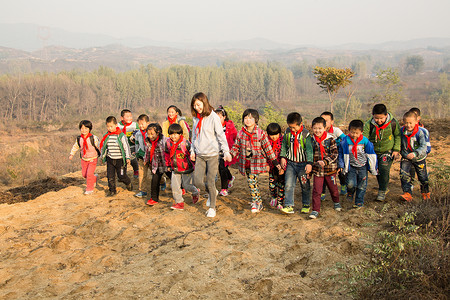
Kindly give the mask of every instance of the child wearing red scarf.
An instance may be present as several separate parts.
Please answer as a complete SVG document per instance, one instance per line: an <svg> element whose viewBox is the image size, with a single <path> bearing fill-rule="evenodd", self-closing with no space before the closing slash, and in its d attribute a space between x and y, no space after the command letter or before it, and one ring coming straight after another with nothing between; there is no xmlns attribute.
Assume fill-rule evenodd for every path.
<svg viewBox="0 0 450 300"><path fill-rule="evenodd" d="M121 122L119 122L118 126L120 129L126 136L128 140L128 143L130 147L130 150L133 155L134 156L135 152L136 151L134 142L131 138L134 132L138 131L139 127L137 123L133 121L133 119L131 111L127 109L125 109L121 111ZM133 169L135 178L138 178L138 168L139 170L138 163L136 157L133 157L132 157L131 161L131 165Z"/></svg>
<svg viewBox="0 0 450 300"><path fill-rule="evenodd" d="M430 196L428 180L428 175L426 167L426 159L428 152L428 148L425 129L419 126L418 118L416 113L412 111L408 111L403 117L404 125L401 129L401 151L400 153L402 157L400 168L400 176L403 193L400 197L407 202L412 201L412 183L413 179L410 174L410 169L414 168L417 174L421 187L422 199L425 200L430 199Z"/></svg>
<svg viewBox="0 0 450 300"><path fill-rule="evenodd" d="M339 194L336 182L338 150L337 145L332 135L325 131L326 125L325 119L321 117L317 117L312 122L312 130L314 134L313 139L313 144L314 158L313 171L314 177L313 181L312 204L312 211L308 217L313 219L317 218L320 212L321 200L321 194L325 180L327 186L330 191L331 196L334 203L334 208L337 212L342 210L340 203Z"/></svg>
<svg viewBox="0 0 450 300"><path fill-rule="evenodd" d="M339 149L339 173L346 175L347 181L347 200L353 203L353 198L355 198L353 208L358 209L362 208L364 204L364 198L366 191L368 179L368 170L374 175L377 175L377 157L373 145L363 134L364 123L360 120L352 120L348 126L349 134L342 139Z"/></svg>
<svg viewBox="0 0 450 300"><path fill-rule="evenodd" d="M182 127L183 133L183 137L185 140L189 140L189 129L186 121L183 116L182 118L182 113L180 109L178 107L174 105L170 105L167 109L167 117L165 121L161 124L163 136L169 137L168 129L170 125L174 124L178 124Z"/></svg>
<svg viewBox="0 0 450 300"><path fill-rule="evenodd" d="M151 207L159 202L160 181L162 177L167 170L164 154L166 145L167 138L162 134L162 130L161 126L157 123L151 123L147 128L147 136L145 140L147 148L146 149L146 153L144 159L144 165L148 166L151 171L152 176L151 183L151 198L145 203Z"/></svg>
<svg viewBox="0 0 450 300"><path fill-rule="evenodd" d="M258 127L259 115L258 111L254 109L246 109L243 114L242 119L244 126L239 132L235 143L230 152L233 157L239 157L239 170L242 175L246 176L252 199L251 208L251 213L259 213L263 208L262 201L259 189L259 174L263 173L268 171L267 159L273 162L272 163L278 170L281 175L284 171L276 158L266 133Z"/></svg>
<svg viewBox="0 0 450 300"><path fill-rule="evenodd" d="M172 192L175 203L171 207L171 209L178 210L184 210L184 203L182 190L181 186L188 191L192 193L193 201L194 205L199 199L199 191L192 183L192 175L194 168L192 161L190 159L190 153L191 145L189 141L184 138L183 134L183 130L180 125L175 123L169 126L168 131L170 139L167 139L165 150L165 161L168 168L168 172L171 172L171 184Z"/></svg>
<svg viewBox="0 0 450 300"><path fill-rule="evenodd" d="M224 160L223 153L219 153L219 171L221 182L221 190L218 195L224 196L228 196L228 189L232 187L234 182L235 178L231 173L228 168L228 166L237 162L237 159L235 158L230 162L225 162ZM234 124L232 120L229 119L226 110L220 105L215 111L218 116L219 116L228 145L230 149L234 145L237 135L237 131Z"/></svg>
<svg viewBox="0 0 450 300"><path fill-rule="evenodd" d="M134 195L135 197L142 198L147 196L147 184L148 165L144 165L144 158L146 151L146 145L145 140L147 136L146 130L150 122L149 117L145 114L143 114L138 117L137 122L140 130L134 132L130 139L135 145L135 153L136 159L138 163L139 173L139 192Z"/></svg>
<svg viewBox="0 0 450 300"><path fill-rule="evenodd" d="M377 180L379 185L378 194L376 200L379 201L384 201L387 195L390 176L390 171L393 161L398 158L401 145L401 136L400 127L397 121L392 114L387 111L387 107L383 104L376 104L372 110L372 117L364 126L363 135L369 139L369 141L373 143L378 162L378 171Z"/></svg>
<svg viewBox="0 0 450 300"><path fill-rule="evenodd" d="M270 207L279 209L283 209L284 199L285 173L281 174L275 166L270 160L267 160L270 168L269 173L269 189L271 196ZM283 138L280 125L277 123L270 123L266 129L269 139L272 148L278 162L281 163L281 159L280 155Z"/></svg>
<svg viewBox="0 0 450 300"><path fill-rule="evenodd" d="M127 166L130 162L131 153L127 138L118 126L116 118L113 116L109 116L106 120L106 126L108 131L101 140L100 144L102 161L107 163L107 174L109 191L106 194L107 197L113 197L117 192L116 187L115 176L117 175L119 182L123 182L126 186L127 190L132 191L132 186L131 181L127 174Z"/></svg>
<svg viewBox="0 0 450 300"><path fill-rule="evenodd" d="M77 137L77 138L71 150L69 158L71 160L78 149L80 149L80 154L82 170L82 175L86 180L86 189L84 193L86 195L92 194L97 180L97 176L95 173L97 163L97 159L100 152L99 149L99 140L97 136L91 134L92 126L93 128L91 121L87 120L83 120L79 123L79 127L81 135Z"/></svg>

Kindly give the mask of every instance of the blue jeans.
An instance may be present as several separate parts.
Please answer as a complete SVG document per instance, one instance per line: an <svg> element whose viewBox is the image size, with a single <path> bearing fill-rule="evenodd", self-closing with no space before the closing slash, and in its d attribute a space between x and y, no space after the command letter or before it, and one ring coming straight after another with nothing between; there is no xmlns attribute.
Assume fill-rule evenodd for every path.
<svg viewBox="0 0 450 300"><path fill-rule="evenodd" d="M355 167L351 166L347 175L347 190L348 196L353 196L356 190L355 201L355 205L363 205L364 201L364 198L366 191L368 179L368 173L367 166L359 167Z"/></svg>
<svg viewBox="0 0 450 300"><path fill-rule="evenodd" d="M421 185L421 193L428 193L429 191L428 175L426 165L426 160L424 159L418 162L414 162L410 160L406 159L402 159L400 167L400 174L401 184L403 192L412 193L411 189L414 178L411 177L410 172L411 168L414 168L417 174L418 179Z"/></svg>
<svg viewBox="0 0 450 300"><path fill-rule="evenodd" d="M310 205L311 197L311 193L310 180L307 176L305 169L307 163L300 163L289 161L288 160L287 164L285 176L285 206L294 206L294 195L297 178L300 182L302 193L302 205Z"/></svg>

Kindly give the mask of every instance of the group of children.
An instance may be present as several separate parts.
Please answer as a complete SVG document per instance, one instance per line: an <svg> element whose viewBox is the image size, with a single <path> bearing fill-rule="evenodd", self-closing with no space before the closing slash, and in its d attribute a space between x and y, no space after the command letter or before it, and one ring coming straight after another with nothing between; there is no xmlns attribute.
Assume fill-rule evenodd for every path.
<svg viewBox="0 0 450 300"><path fill-rule="evenodd" d="M165 188L164 174L170 179L174 203L171 208L177 210L184 210L183 194L187 191L191 193L194 205L199 199L200 191L205 190L208 194L206 217L216 217L216 196L226 196L235 179L227 167L237 162L239 171L247 180L251 195L251 212L256 213L264 209L259 186L259 174L269 172L270 206L285 214L294 214L294 197L297 178L300 183L302 198L301 212L313 219L317 218L328 186L335 211L342 211L339 194L346 195L356 209L363 207L369 172L377 176L379 188L376 200L384 202L388 188L390 168L396 158L401 155L401 185L403 190L402 199L411 201L415 172L420 182L423 199L430 199L426 166L426 157L430 150L429 133L420 123L420 110L414 108L403 115L403 128L388 111L384 104L378 104L373 107L371 119L365 124L360 120L353 120L349 123L347 136L334 124L333 113L325 112L311 122L312 134L304 127L302 116L295 111L287 115L287 128L283 135L280 124L272 123L264 130L259 127L259 112L254 109L246 109L242 116L242 129L238 132L222 106L214 110L204 92L193 95L190 107L193 118L192 130L178 108L172 104L167 110L167 119L162 124L150 123L148 115L142 114L133 123L131 111L122 110L120 124L113 115L106 119L107 132L101 140L91 134L92 122L84 120L79 123L80 133L72 149L69 159L80 149L82 172L87 181L85 194L92 194L97 178L95 171L98 156L107 164L108 190L107 197L116 195L116 176L131 191L133 187L127 173L127 165L132 165L135 174L139 179L139 192L134 196L142 198L147 196L147 176L151 173L150 196L146 204L152 206L159 202L159 190ZM220 174L220 192L215 188L216 177ZM336 185L339 177L341 188ZM311 180L314 184L311 193Z"/></svg>

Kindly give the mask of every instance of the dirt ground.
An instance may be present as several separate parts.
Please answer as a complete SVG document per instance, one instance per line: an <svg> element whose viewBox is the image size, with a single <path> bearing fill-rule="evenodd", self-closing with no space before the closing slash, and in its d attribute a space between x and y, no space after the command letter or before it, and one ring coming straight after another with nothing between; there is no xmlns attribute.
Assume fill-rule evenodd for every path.
<svg viewBox="0 0 450 300"><path fill-rule="evenodd" d="M117 197L107 199L104 195L107 185L104 166L98 166L99 183L93 195L83 196L84 185L80 172L68 174L61 178L48 180L51 190L30 201L36 195L24 196L31 191L38 192L44 184L25 187L23 195L19 190L9 190L1 195L0 216L0 299L34 299L38 298L77 299L95 298L104 299L301 299L347 299L352 297L344 288L345 276L343 266L357 264L368 259L369 248L377 232L383 229L386 223L395 219L404 204L400 200L399 162L392 169L390 191L386 203L374 202L376 195L376 178L370 175L365 207L358 211L354 211L342 195L343 212L333 211L330 195L323 201L320 217L315 220L308 219L308 215L299 213L300 191L296 192L296 214L287 216L269 207L268 175L261 176L261 189L266 208L258 214L251 214L249 205L250 197L245 178L233 168L232 172L237 179L228 197L219 197L216 218L205 218L206 198L194 205L190 195L185 196L185 211L172 211L170 188L161 194L161 202L153 207L145 206L144 200L136 198L120 184ZM448 162L448 130L432 133L433 150L429 160ZM419 201L418 185L414 192L415 201ZM16 196L27 202L13 201Z"/></svg>

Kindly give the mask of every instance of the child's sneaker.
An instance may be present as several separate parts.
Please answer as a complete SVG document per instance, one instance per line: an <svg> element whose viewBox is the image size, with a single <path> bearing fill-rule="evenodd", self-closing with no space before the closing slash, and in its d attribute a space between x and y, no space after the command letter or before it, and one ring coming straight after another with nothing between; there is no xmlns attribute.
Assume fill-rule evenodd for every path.
<svg viewBox="0 0 450 300"><path fill-rule="evenodd" d="M139 171L134 171L134 176L133 174L134 178L137 178L135 179L139 178Z"/></svg>
<svg viewBox="0 0 450 300"><path fill-rule="evenodd" d="M308 214L310 210L310 205L305 204L302 206L301 213Z"/></svg>
<svg viewBox="0 0 450 300"><path fill-rule="evenodd" d="M339 211L343 210L342 209L341 205L339 204L341 203L334 203L334 210Z"/></svg>
<svg viewBox="0 0 450 300"><path fill-rule="evenodd" d="M252 202L251 207L251 211L252 213L256 213L259 212L258 205L256 202Z"/></svg>
<svg viewBox="0 0 450 300"><path fill-rule="evenodd" d="M352 207L353 209L358 210L362 208L363 206L363 204L354 204Z"/></svg>
<svg viewBox="0 0 450 300"><path fill-rule="evenodd" d="M152 206L158 203L159 202L152 200L154 199L149 199L146 203L147 205Z"/></svg>
<svg viewBox="0 0 450 300"><path fill-rule="evenodd" d="M324 194L323 192L320 197L320 200L323 201L325 200L326 196L325 192Z"/></svg>
<svg viewBox="0 0 450 300"><path fill-rule="evenodd" d="M133 187L132 183L129 183L126 187L126 188L128 191L132 191Z"/></svg>
<svg viewBox="0 0 450 300"><path fill-rule="evenodd" d="M411 202L413 199L411 194L407 192L405 192L405 193L401 195L401 198L406 201L409 202Z"/></svg>
<svg viewBox="0 0 450 300"><path fill-rule="evenodd" d="M216 210L212 208L209 208L206 214L207 217L212 218L216 216Z"/></svg>
<svg viewBox="0 0 450 300"><path fill-rule="evenodd" d="M345 185L341 185L340 190L340 195L343 195L347 194L347 186Z"/></svg>
<svg viewBox="0 0 450 300"><path fill-rule="evenodd" d="M278 203L277 208L279 210L283 209L283 207L280 203L279 205Z"/></svg>
<svg viewBox="0 0 450 300"><path fill-rule="evenodd" d="M316 211L312 211L309 216L310 219L316 219L318 216L320 214Z"/></svg>
<svg viewBox="0 0 450 300"><path fill-rule="evenodd" d="M219 195L224 196L228 196L228 191L226 189L222 189L219 193Z"/></svg>
<svg viewBox="0 0 450 300"><path fill-rule="evenodd" d="M276 198L272 198L270 202L270 206L273 208L275 208L277 205L277 199Z"/></svg>
<svg viewBox="0 0 450 300"><path fill-rule="evenodd" d="M114 191L109 190L107 191L105 196L108 197L112 197L116 195L117 193L118 192Z"/></svg>
<svg viewBox="0 0 450 300"><path fill-rule="evenodd" d="M233 185L235 178L235 176L232 176L232 179L228 181L228 189L230 189Z"/></svg>
<svg viewBox="0 0 450 300"><path fill-rule="evenodd" d="M380 201L381 202L385 201L385 196L386 198L387 191L383 191L379 190L378 193L376 200L376 201Z"/></svg>
<svg viewBox="0 0 450 300"><path fill-rule="evenodd" d="M286 214L293 214L294 212L294 208L291 206L287 206L279 210L283 213Z"/></svg>
<svg viewBox="0 0 450 300"><path fill-rule="evenodd" d="M183 202L181 203L176 203L171 206L171 209L176 210L184 210L184 204Z"/></svg>
<svg viewBox="0 0 450 300"><path fill-rule="evenodd" d="M422 193L422 199L425 200L430 200L431 199L431 195L429 191L428 193Z"/></svg>
<svg viewBox="0 0 450 300"><path fill-rule="evenodd" d="M89 195L93 193L93 189L92 191L86 191L85 190L84 195Z"/></svg>
<svg viewBox="0 0 450 300"><path fill-rule="evenodd" d="M147 196L147 192L140 191L134 195L135 197L140 198Z"/></svg>
<svg viewBox="0 0 450 300"><path fill-rule="evenodd" d="M196 204L199 200L200 194L200 190L197 188L198 193L194 195L194 193L192 196L193 204Z"/></svg>
<svg viewBox="0 0 450 300"><path fill-rule="evenodd" d="M182 195L183 197L186 193L185 189L183 187L182 191Z"/></svg>

